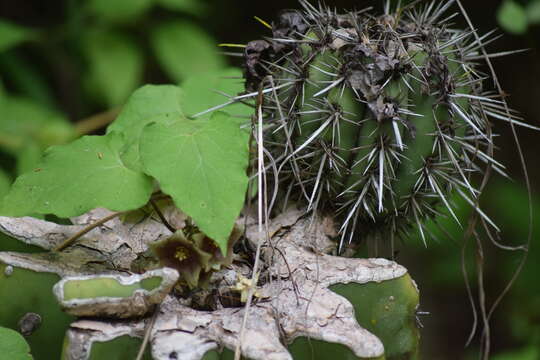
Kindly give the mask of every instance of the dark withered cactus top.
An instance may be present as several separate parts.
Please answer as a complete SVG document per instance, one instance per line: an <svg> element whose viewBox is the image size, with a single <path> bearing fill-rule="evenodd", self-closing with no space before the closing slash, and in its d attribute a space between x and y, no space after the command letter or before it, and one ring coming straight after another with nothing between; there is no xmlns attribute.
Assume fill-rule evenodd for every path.
<svg viewBox="0 0 540 360"><path fill-rule="evenodd" d="M284 10L272 25L272 36L248 43L245 52L245 74L247 91L263 91L264 145L275 164L281 198L303 202L310 209L335 213L340 221L341 244L373 235L388 237L403 235L412 224L417 224L424 237L426 219L438 215L438 210L445 206L455 218L449 193L457 193L473 206L480 193L472 184L471 175L483 172L488 165L503 174L503 167L492 158L493 138L489 117L520 123L506 115L504 101L481 87L486 74L480 73L478 63L482 58L481 49L487 37L479 38L474 32L452 29L451 1L436 1L414 8L399 8L393 11L388 4L384 14L375 16L368 10L340 14L325 6L316 7L301 0L302 10ZM477 210L487 223L491 222L481 211Z"/></svg>

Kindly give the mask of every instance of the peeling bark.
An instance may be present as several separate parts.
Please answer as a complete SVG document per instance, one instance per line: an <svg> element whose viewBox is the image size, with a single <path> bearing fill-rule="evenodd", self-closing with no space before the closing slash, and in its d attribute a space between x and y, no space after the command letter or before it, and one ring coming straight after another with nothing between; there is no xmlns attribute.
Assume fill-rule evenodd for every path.
<svg viewBox="0 0 540 360"><path fill-rule="evenodd" d="M293 359L286 346L296 338L305 337L346 345L360 358L375 358L384 355L384 347L380 340L357 323L351 302L328 289L332 284L379 282L399 278L407 273L406 269L396 263L383 259L355 259L333 256L328 254L335 246L328 236L333 231L328 219L304 219L300 210L290 209L268 223L268 233L272 236L267 240L261 235L253 218L239 220L245 224L247 244L253 248L262 241L262 269L258 277L257 296L251 308L241 349L243 356L257 360L286 360ZM203 294L214 294L213 310L196 310L194 296L187 300L171 291L159 305L150 336L152 355L157 360L165 360L175 356L179 359L198 360L208 351L225 347L233 350L239 342L245 306L225 307L224 295L234 293L235 282L242 277L252 277L250 265L237 259L230 267L214 274L209 288ZM0 253L0 261L9 265L40 271L54 272L63 276L89 274L98 279L104 273L128 278L129 261L148 248L148 244L169 233L163 225L149 218L136 225L127 225L118 218L84 236L83 240L60 254L23 254L8 252ZM68 332L67 360L88 359L92 342L109 340L124 335L143 337L149 318L136 321L115 320L81 320L74 322ZM28 243L37 244L48 250L79 229L81 225L63 226L28 218L15 219L0 218L0 229L5 232ZM76 220L80 225L108 215L105 211L95 210ZM121 260L118 253L123 248L130 254ZM136 316L142 314L137 307L132 307L133 312L127 315ZM100 307L106 306L108 301L101 299ZM96 259L103 262L100 266L95 266ZM122 311L129 311L129 306Z"/></svg>

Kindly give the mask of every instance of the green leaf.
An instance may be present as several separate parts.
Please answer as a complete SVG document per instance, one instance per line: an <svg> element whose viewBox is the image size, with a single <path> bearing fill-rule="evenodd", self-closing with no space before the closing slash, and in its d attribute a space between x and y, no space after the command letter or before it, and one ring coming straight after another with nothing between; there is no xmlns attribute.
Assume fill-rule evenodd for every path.
<svg viewBox="0 0 540 360"><path fill-rule="evenodd" d="M534 0L528 4L526 12L529 24L535 24L535 25L540 23L540 0Z"/></svg>
<svg viewBox="0 0 540 360"><path fill-rule="evenodd" d="M27 99L18 97L4 95L0 102L0 148L1 148L15 155L30 143L37 143L43 149L49 146L64 143L72 138L75 132L72 126L69 122L63 115Z"/></svg>
<svg viewBox="0 0 540 360"><path fill-rule="evenodd" d="M512 0L505 0L498 10L497 17L498 21L502 28L508 32L515 34L522 34L526 32L527 28L527 14L524 8L518 3Z"/></svg>
<svg viewBox="0 0 540 360"><path fill-rule="evenodd" d="M0 20L0 52L8 50L31 38L35 32L28 29L4 20Z"/></svg>
<svg viewBox="0 0 540 360"><path fill-rule="evenodd" d="M166 123L176 121L179 117L183 115L181 108L183 94L180 88L172 85L145 85L134 92L128 100L126 104L117 118L107 129L107 133L114 132L121 132L128 141L123 153L122 158L126 164L134 169L141 169L139 150L139 139L143 127L151 122L160 120Z"/></svg>
<svg viewBox="0 0 540 360"><path fill-rule="evenodd" d="M174 80L178 82L192 75L201 74L224 67L225 62L222 56L219 52L216 42L197 26L189 22L176 20L159 24L151 33L151 42L158 61L169 76Z"/></svg>
<svg viewBox="0 0 540 360"><path fill-rule="evenodd" d="M493 360L537 360L540 356L540 352L537 346L533 345L516 351L507 352L493 356Z"/></svg>
<svg viewBox="0 0 540 360"><path fill-rule="evenodd" d="M38 168L17 178L10 191L5 198L0 209L0 213L9 216L22 216L35 213L44 214L53 214L59 217L70 217L79 215L98 207L104 207L114 211L124 211L139 208L147 202L152 192L152 180L145 175L127 168L121 159L120 150L124 143L122 134L111 133L105 136L85 136L68 145L56 146L47 150Z"/></svg>
<svg viewBox="0 0 540 360"><path fill-rule="evenodd" d="M30 348L28 344L22 336L22 335L15 331L4 327L0 327L0 352L3 358L13 360L32 360L32 356L30 354Z"/></svg>
<svg viewBox="0 0 540 360"><path fill-rule="evenodd" d="M208 120L192 120L182 119L170 124L152 123L143 130L140 144L142 161L147 173L159 181L162 191L172 196L176 206L193 218L201 230L220 245L223 254L226 253L227 242L235 221L243 206L248 180L246 173L248 162L248 134L243 131L224 113L216 113Z"/></svg>
<svg viewBox="0 0 540 360"><path fill-rule="evenodd" d="M192 14L193 15L199 15L203 13L207 10L207 6L199 0L155 0L157 4L158 4L167 9L173 11L179 11Z"/></svg>
<svg viewBox="0 0 540 360"><path fill-rule="evenodd" d="M108 0L91 0L89 3L89 10L101 20L109 22L122 22L133 21L145 13L152 5L152 0L116 0L112 1Z"/></svg>
<svg viewBox="0 0 540 360"><path fill-rule="evenodd" d="M32 100L45 106L53 107L55 104L54 94L48 83L50 79L46 79L47 74L43 71L39 71L39 63L16 51L9 51L0 54L0 66L3 79L10 83L13 92Z"/></svg>
<svg viewBox="0 0 540 360"><path fill-rule="evenodd" d="M11 181L9 177L6 173L1 167L0 169L0 199L2 199L4 195L8 192L11 184Z"/></svg>
<svg viewBox="0 0 540 360"><path fill-rule="evenodd" d="M37 143L33 142L28 142L26 146L19 151L16 156L17 163L16 170L17 176L31 171L37 167L41 159L43 151L41 147Z"/></svg>
<svg viewBox="0 0 540 360"><path fill-rule="evenodd" d="M185 95L183 102L183 111L189 116L191 116L227 102L233 97L244 91L244 82L241 71L235 68L229 68L221 70L207 73L201 75L191 76L181 83L181 86L184 91ZM249 122L249 117L253 114L254 110L249 106L242 103L235 103L224 108L224 110L232 116L239 119L240 123ZM202 117L208 118L211 114L206 114Z"/></svg>
<svg viewBox="0 0 540 360"><path fill-rule="evenodd" d="M133 90L138 86L142 79L143 63L143 54L135 41L130 37L118 32L108 31L94 31L89 34L84 42L85 46L87 60L89 64L89 70L86 74L86 84L96 93L103 97L107 105L112 106L122 104Z"/></svg>

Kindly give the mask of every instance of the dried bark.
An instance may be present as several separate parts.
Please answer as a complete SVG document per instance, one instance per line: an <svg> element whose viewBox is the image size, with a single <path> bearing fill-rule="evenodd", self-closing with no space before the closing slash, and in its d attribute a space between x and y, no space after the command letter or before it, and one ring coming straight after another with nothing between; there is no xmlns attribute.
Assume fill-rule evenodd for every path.
<svg viewBox="0 0 540 360"><path fill-rule="evenodd" d="M384 349L380 340L357 323L351 302L327 289L332 284L379 282L398 278L406 274L406 269L396 263L383 259L354 259L334 256L327 254L336 246L327 236L333 231L327 219L303 218L301 211L290 209L271 221L267 228L270 237L268 241L258 231L257 223L249 217L240 220L246 227L247 246L254 248L262 240L262 266L258 278L255 301L250 310L244 338L241 342L242 355L251 359L292 359L286 345L299 336L347 345L359 358L375 358L383 355ZM173 291L167 295L158 307L150 334L152 356L158 360L172 359L199 360L210 350L225 348L234 349L240 340L244 306L228 307L225 295L237 292L241 287L240 279L251 277L253 268L247 263L237 258L230 267L215 273L205 294L213 294L212 310L197 310L195 297L185 299ZM150 243L169 233L165 226L153 219L147 219L135 225L116 219L105 225L93 230L73 246L58 254L24 254L9 252L0 253L0 261L12 266L57 273L65 278L84 274L98 277L104 274L114 274L125 277L131 261L146 250ZM88 359L93 342L110 340L123 335L143 337L150 317L131 321L116 319L79 320L73 323L67 333L68 340L67 359ZM45 221L27 218L16 219L0 217L0 230L27 243L50 249L80 229L82 224L107 215L107 211L98 209L76 219L77 225L69 226L51 224ZM123 307L113 299L99 298L99 306L106 306L108 300L122 315L129 311L133 304ZM133 309L133 316L141 315L141 308ZM101 263L96 267L96 258Z"/></svg>

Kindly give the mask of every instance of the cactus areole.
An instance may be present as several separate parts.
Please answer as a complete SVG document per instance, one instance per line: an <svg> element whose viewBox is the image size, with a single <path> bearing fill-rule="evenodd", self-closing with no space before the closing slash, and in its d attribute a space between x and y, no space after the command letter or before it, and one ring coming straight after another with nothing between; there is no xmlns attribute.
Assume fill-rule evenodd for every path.
<svg viewBox="0 0 540 360"><path fill-rule="evenodd" d="M275 165L278 190L283 201L293 200L303 202L309 210L337 213L341 245L370 237L404 236L412 224L417 224L424 238L426 219L435 217L443 205L455 218L449 195L456 192L472 205L480 193L472 186L470 177L475 173L482 173L486 166L502 171L491 155L492 134L487 115L495 117L502 112L502 101L482 89L482 75L478 70L482 41L470 31L452 29L447 11L452 1L433 2L422 7L390 9L389 2L383 15L376 16L366 10L340 14L324 6L316 7L302 0L303 10L283 10L271 27L272 37L248 42L245 51L245 78L247 91L264 93L262 103L265 147Z"/></svg>

